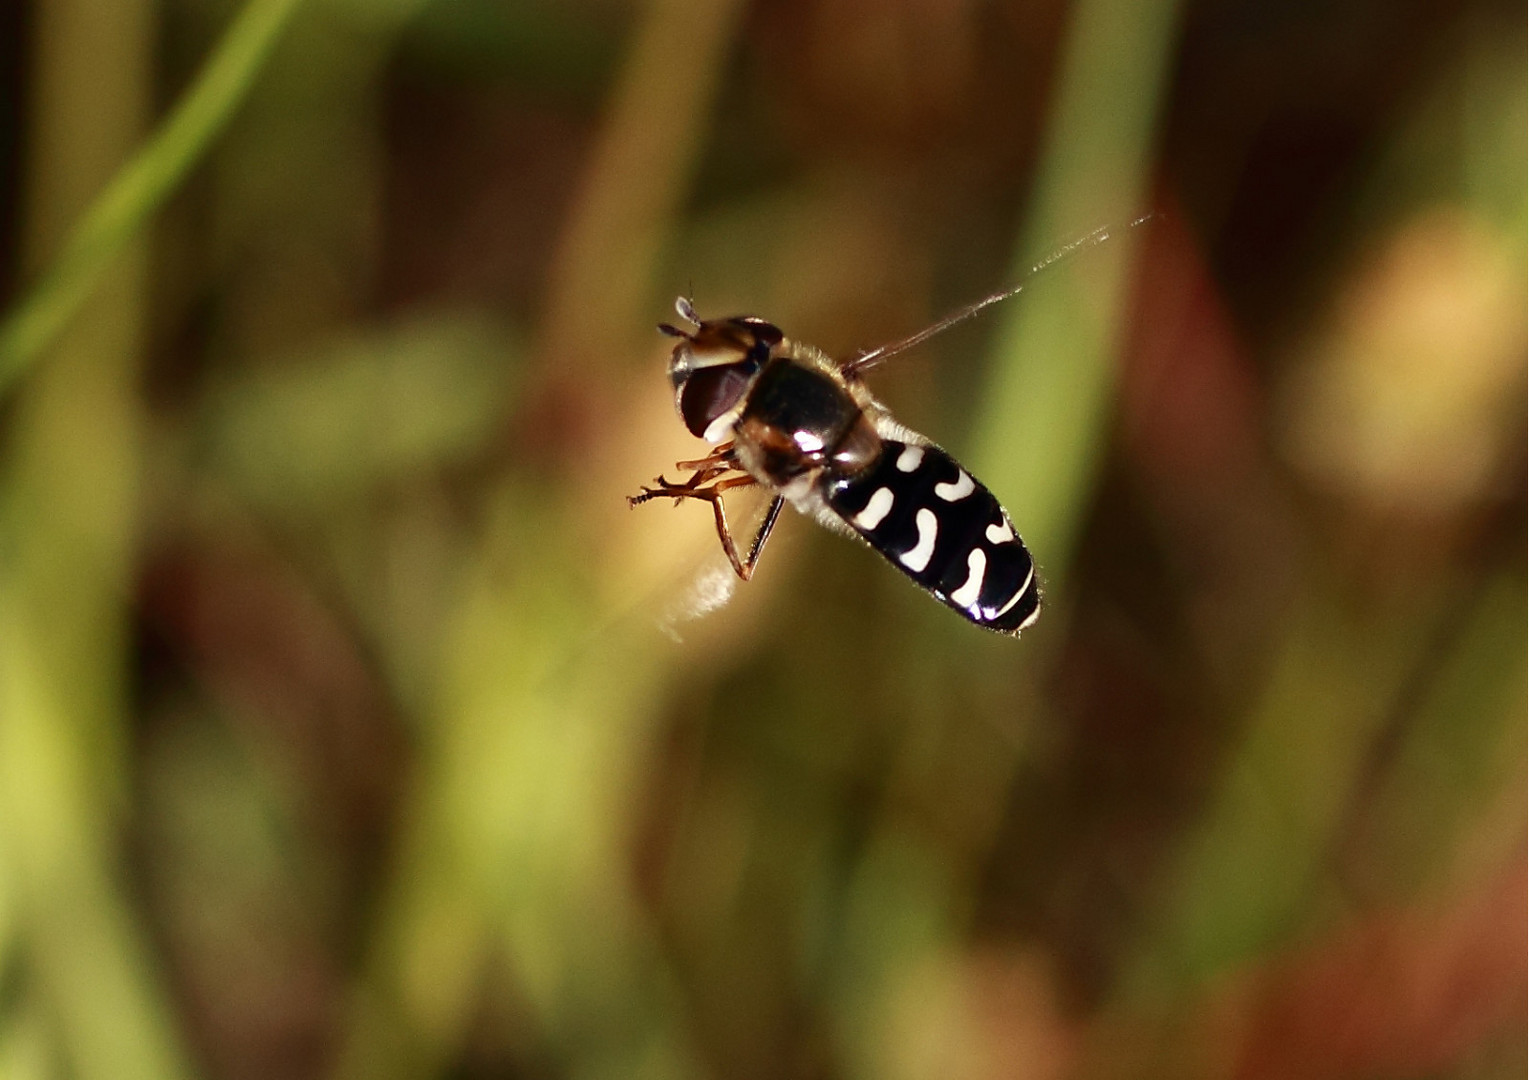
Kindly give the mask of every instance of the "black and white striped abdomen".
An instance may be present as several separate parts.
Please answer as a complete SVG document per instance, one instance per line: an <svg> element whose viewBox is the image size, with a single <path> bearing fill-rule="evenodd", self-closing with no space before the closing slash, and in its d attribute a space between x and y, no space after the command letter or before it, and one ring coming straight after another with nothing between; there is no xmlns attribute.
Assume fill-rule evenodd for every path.
<svg viewBox="0 0 1529 1080"><path fill-rule="evenodd" d="M1032 623L1038 614L1040 594L1032 559L994 495L938 447L884 439L882 453L874 464L852 477L824 477L822 493L829 508L893 564L937 598L978 625L1014 635Z"/></svg>

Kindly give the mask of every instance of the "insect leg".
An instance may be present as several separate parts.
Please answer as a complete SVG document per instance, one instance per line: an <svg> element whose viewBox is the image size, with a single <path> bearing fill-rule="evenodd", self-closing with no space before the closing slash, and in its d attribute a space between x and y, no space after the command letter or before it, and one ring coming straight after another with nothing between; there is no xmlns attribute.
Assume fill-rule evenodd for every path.
<svg viewBox="0 0 1529 1080"><path fill-rule="evenodd" d="M740 559L727 520L721 493L726 488L753 486L756 482L752 476L742 476L719 481L706 490L712 504L716 528L725 553L738 577L745 581L750 580L762 541L757 537L749 552L749 558L745 561Z"/></svg>
<svg viewBox="0 0 1529 1080"><path fill-rule="evenodd" d="M701 459L677 462L675 467L679 469L688 469L697 470L722 465L730 467L734 459L734 444L731 440L716 447L711 454Z"/></svg>
<svg viewBox="0 0 1529 1080"><path fill-rule="evenodd" d="M724 475L732 469L728 465L709 465L695 470L689 479L681 483L672 484L662 475L656 478L653 487L644 486L639 495L628 497L629 505L634 506L660 496L674 497L677 506L684 497L692 497L701 486ZM681 462L679 467L685 467L688 463Z"/></svg>
<svg viewBox="0 0 1529 1080"><path fill-rule="evenodd" d="M677 487L689 492L735 469L734 460L733 442L729 441L716 447L706 458L676 462L676 468L693 470L692 476L681 484L671 484L661 475L655 479L655 485L666 493ZM628 499L633 506L657 496L658 490L644 487L640 495ZM676 494L676 506L684 496Z"/></svg>
<svg viewBox="0 0 1529 1080"><path fill-rule="evenodd" d="M711 502L719 540L736 574L744 581L751 579L754 563L780 508L773 503L764 526L751 547L748 561L740 558L727 521L722 495L722 491L758 484L752 476L742 475L717 481L708 487L696 487L665 484L659 477L659 487L643 488L640 494L628 498L629 504L634 506L654 498L672 497L678 500L689 498Z"/></svg>
<svg viewBox="0 0 1529 1080"><path fill-rule="evenodd" d="M766 542L777 520L785 499L777 494L773 499L767 512L756 534L744 563L744 569L748 572L741 575L745 581L750 579Z"/></svg>

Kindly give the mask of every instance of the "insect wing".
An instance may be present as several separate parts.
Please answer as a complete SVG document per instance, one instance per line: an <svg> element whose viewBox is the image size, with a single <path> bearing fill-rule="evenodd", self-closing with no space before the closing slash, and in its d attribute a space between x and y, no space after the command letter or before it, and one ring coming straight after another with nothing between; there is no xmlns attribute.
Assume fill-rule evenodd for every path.
<svg viewBox="0 0 1529 1080"><path fill-rule="evenodd" d="M1016 283L955 311L908 337L867 351L843 363L840 368L847 376L858 377L865 371L917 346L952 327L969 320L989 307L1015 297L1027 288L1031 279L1055 265L1106 242L1117 233L1131 230L1154 220L1158 215L1151 212L1131 221L1121 228L1105 225L1057 249L1045 258L1030 266Z"/></svg>
<svg viewBox="0 0 1529 1080"><path fill-rule="evenodd" d="M676 642L682 641L681 628L686 624L700 620L727 605L736 593L740 580L721 548L713 547L698 569L691 570L684 578L665 590L668 598L657 622L659 630ZM740 500L747 508L742 519L742 535L755 537L748 551L748 562L756 562L782 505L778 498L761 501L750 507L746 494Z"/></svg>

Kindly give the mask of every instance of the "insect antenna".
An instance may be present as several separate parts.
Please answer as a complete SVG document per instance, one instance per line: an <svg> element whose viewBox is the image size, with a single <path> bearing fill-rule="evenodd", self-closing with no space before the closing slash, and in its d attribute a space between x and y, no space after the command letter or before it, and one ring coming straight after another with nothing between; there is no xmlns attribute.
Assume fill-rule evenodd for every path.
<svg viewBox="0 0 1529 1080"><path fill-rule="evenodd" d="M848 375L856 375L920 344L952 327L970 319L988 307L1013 297L1022 292L1036 275L1077 254L1107 241L1116 231L1115 226L1105 225L1061 247L1030 267L1017 284L989 295L946 316L908 337L863 353L842 365L841 370ZM1118 231L1123 232L1155 219L1157 213L1149 213L1131 221Z"/></svg>

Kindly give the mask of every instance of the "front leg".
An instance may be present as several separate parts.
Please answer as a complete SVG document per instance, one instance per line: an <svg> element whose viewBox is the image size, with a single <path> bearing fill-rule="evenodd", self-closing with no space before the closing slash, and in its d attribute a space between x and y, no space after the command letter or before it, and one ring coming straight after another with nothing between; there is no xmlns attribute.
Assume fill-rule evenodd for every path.
<svg viewBox="0 0 1529 1080"><path fill-rule="evenodd" d="M692 497L695 491L703 485L722 476L732 470L731 466L703 459L695 462L677 462L677 468L694 468L692 475L684 482L671 484L662 474L654 480L655 487L644 486L638 496L628 497L629 504L634 506L653 498L669 495L674 498L676 507L687 497Z"/></svg>
<svg viewBox="0 0 1529 1080"><path fill-rule="evenodd" d="M735 467L736 463L735 445L734 441L730 440L719 445L708 455L700 459L677 462L675 468L682 469L701 470L721 465L726 469Z"/></svg>
<svg viewBox="0 0 1529 1080"><path fill-rule="evenodd" d="M718 480L709 487L694 486L701 473L709 471L704 468L683 485L669 484L660 476L655 487L644 487L638 496L628 497L629 505L635 506L655 498L672 497L678 502L686 498L708 501L713 507L715 525L724 551L738 577L745 581L750 580L758 561L759 556L779 514L783 501L779 495L774 498L764 520L751 545L746 559L740 557L728 524L722 497L722 491L752 486L758 483L752 476L744 475Z"/></svg>

